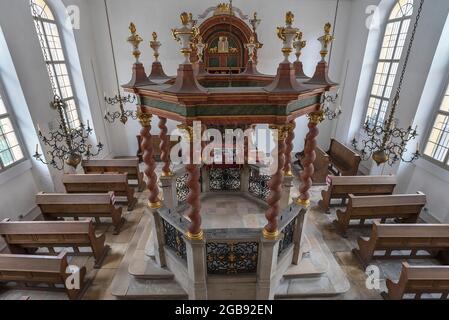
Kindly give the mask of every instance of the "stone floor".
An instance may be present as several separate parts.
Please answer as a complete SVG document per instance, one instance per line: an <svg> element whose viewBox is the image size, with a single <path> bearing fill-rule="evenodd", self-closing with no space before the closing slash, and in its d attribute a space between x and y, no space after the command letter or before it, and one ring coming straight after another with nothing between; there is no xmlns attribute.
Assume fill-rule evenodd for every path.
<svg viewBox="0 0 449 320"><path fill-rule="evenodd" d="M356 246L356 240L359 235L369 236L370 228L350 228L347 239L340 236L333 223L335 219L335 208L331 209L331 215L324 214L316 205L323 187L313 187L311 191L312 195L312 207L308 214L308 223L313 223L313 227L320 233L320 237L338 262L345 273L350 283L350 289L346 293L328 299L381 299L380 290L371 290L367 288L366 283L367 276L351 251ZM72 263L79 265L86 265L88 270L87 276L91 282L83 298L89 300L115 299L111 292L111 283L126 252L133 236L140 221L143 216L144 204L148 195L146 192L139 194L139 203L133 211L124 214L127 221L119 235L113 235L111 226L103 225L96 229L98 233L106 232L106 241L111 250L101 269L93 269L93 259L88 257L74 257ZM264 225L263 206L255 204L250 204L244 199L232 195L218 203L210 199L203 199L204 226L211 228L222 227L224 223L230 227L236 227L244 225L250 227ZM66 294L42 291L9 289L0 292L0 300L7 299L18 299L24 296L29 296L32 300L67 299ZM391 262L373 262L380 267L381 291L385 286L385 278L398 279L401 262L396 260ZM297 180L292 192L292 197L297 197ZM421 261L420 263L435 263L432 261Z"/></svg>

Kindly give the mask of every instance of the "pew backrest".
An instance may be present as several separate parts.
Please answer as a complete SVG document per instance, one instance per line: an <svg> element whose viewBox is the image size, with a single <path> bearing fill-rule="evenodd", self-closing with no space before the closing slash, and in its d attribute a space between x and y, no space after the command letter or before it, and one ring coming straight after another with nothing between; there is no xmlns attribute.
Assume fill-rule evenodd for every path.
<svg viewBox="0 0 449 320"><path fill-rule="evenodd" d="M359 195L368 195L373 194L378 195L387 194L391 194L396 186L397 182L396 176L333 176L331 179L331 183L330 187L332 195L341 195L346 196L350 194Z"/></svg>
<svg viewBox="0 0 449 320"><path fill-rule="evenodd" d="M128 179L139 180L141 175L139 167L139 160L137 157L130 159L121 159L99 160L82 160L82 166L86 174L97 173L97 174L110 173L128 173Z"/></svg>
<svg viewBox="0 0 449 320"><path fill-rule="evenodd" d="M343 144L332 138L331 141L329 150L327 153L329 154L332 164L337 167L341 175L349 176L353 176L357 175L359 165L361 161L361 157L355 152Z"/></svg>
<svg viewBox="0 0 449 320"><path fill-rule="evenodd" d="M128 191L128 179L127 174L64 174L62 181L68 193L80 193L103 192L108 192L113 191L117 193L121 192L122 193Z"/></svg>
<svg viewBox="0 0 449 320"><path fill-rule="evenodd" d="M115 203L115 196L114 192L111 192L99 194L71 194L49 193L44 193L42 192L36 195L36 203L40 208L43 214L50 213L107 213L111 211Z"/></svg>
<svg viewBox="0 0 449 320"><path fill-rule="evenodd" d="M356 196L353 194L349 194L349 203L348 207L355 209L374 208L379 211L386 210L388 211L391 207L404 207L402 210L408 211L404 208L408 208L412 211L420 210L426 205L426 195L420 192L416 194L396 195L390 195L360 196Z"/></svg>

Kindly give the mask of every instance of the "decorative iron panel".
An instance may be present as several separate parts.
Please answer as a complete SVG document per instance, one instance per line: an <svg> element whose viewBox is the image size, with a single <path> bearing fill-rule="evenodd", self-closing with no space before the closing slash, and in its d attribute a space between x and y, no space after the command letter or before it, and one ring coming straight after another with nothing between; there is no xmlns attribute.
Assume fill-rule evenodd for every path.
<svg viewBox="0 0 449 320"><path fill-rule="evenodd" d="M209 171L209 178L210 184L209 186L211 191L239 191L241 188L241 173L239 168L211 168Z"/></svg>
<svg viewBox="0 0 449 320"><path fill-rule="evenodd" d="M258 252L259 244L256 242L223 243L213 242L208 242L206 246L207 262L207 269L209 274L243 274L256 273L257 271L258 257Z"/></svg>
<svg viewBox="0 0 449 320"><path fill-rule="evenodd" d="M176 179L176 186L177 198L179 203L185 202L189 193L189 189L187 185L188 173L185 174L181 176Z"/></svg>
<svg viewBox="0 0 449 320"><path fill-rule="evenodd" d="M294 238L294 233L297 219L295 218L283 229L283 233L284 235L282 240L280 241L279 246L278 256L279 256L287 249L293 244Z"/></svg>
<svg viewBox="0 0 449 320"><path fill-rule="evenodd" d="M270 194L270 190L268 184L268 183L271 178L271 176L267 175L263 175L261 174L257 171L253 169L253 170L250 171L249 184L249 192L255 196L261 199L266 201L268 198Z"/></svg>
<svg viewBox="0 0 449 320"><path fill-rule="evenodd" d="M186 249L186 245L184 241L182 233L180 232L174 227L162 218L164 232L165 244L165 245L171 249L175 252L177 256L186 261L187 261Z"/></svg>

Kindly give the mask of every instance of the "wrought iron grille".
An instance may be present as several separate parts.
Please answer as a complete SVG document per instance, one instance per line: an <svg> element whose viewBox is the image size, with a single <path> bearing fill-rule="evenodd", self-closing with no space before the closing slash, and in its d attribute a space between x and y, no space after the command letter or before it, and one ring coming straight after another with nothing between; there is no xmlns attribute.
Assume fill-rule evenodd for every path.
<svg viewBox="0 0 449 320"><path fill-rule="evenodd" d="M261 199L266 201L268 198L270 194L270 190L268 184L268 183L272 176L260 174L259 172L255 170L251 170L250 172L249 183L249 192L255 196Z"/></svg>
<svg viewBox="0 0 449 320"><path fill-rule="evenodd" d="M241 172L239 168L211 168L209 171L210 191L239 191L241 188Z"/></svg>
<svg viewBox="0 0 449 320"><path fill-rule="evenodd" d="M186 249L186 245L184 241L182 233L180 232L174 227L162 218L164 234L165 241L165 245L171 249L175 252L177 256L186 261L187 261Z"/></svg>
<svg viewBox="0 0 449 320"><path fill-rule="evenodd" d="M185 174L181 176L176 179L176 186L177 198L179 203L185 202L189 193L189 189L187 185L188 173Z"/></svg>
<svg viewBox="0 0 449 320"><path fill-rule="evenodd" d="M259 246L257 242L222 243L210 242L206 244L207 262L207 269L209 274L243 274L256 273L257 271L258 257L258 248Z"/></svg>
<svg viewBox="0 0 449 320"><path fill-rule="evenodd" d="M279 246L278 256L279 256L293 244L293 240L296 223L296 218L295 218L284 228L283 232L284 236L282 240L280 241Z"/></svg>

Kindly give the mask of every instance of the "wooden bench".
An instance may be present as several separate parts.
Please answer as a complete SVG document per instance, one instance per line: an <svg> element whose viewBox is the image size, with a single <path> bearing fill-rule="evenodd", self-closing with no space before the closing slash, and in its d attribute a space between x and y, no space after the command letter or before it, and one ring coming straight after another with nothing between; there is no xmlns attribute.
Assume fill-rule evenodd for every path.
<svg viewBox="0 0 449 320"><path fill-rule="evenodd" d="M142 192L146 187L143 174L139 168L139 158L133 158L131 159L121 159L99 160L82 160L82 166L86 174L94 174L115 173L128 174L128 180L137 180L138 191Z"/></svg>
<svg viewBox="0 0 449 320"><path fill-rule="evenodd" d="M329 157L331 163L329 167L329 171L335 175L350 176L355 176L358 174L358 170L361 159L360 155L359 155L343 144L332 138L329 150L327 153Z"/></svg>
<svg viewBox="0 0 449 320"><path fill-rule="evenodd" d="M405 259L428 258L437 257L442 258L444 264L449 264L449 260L444 261L448 256L443 254L449 252L449 225L435 224L381 224L377 221L374 223L370 239L360 237L358 240L359 249L354 249L353 252L359 259L364 267L366 268L373 259ZM397 250L406 251L410 251L410 254L406 255L391 254ZM376 250L384 252L382 255L375 255ZM423 251L427 254L417 254Z"/></svg>
<svg viewBox="0 0 449 320"><path fill-rule="evenodd" d="M67 251L62 251L59 255L55 256L30 255L10 254L0 254L0 283L3 282L7 284L14 282L18 288L28 290L32 289L58 291L65 291L70 299L80 299L86 287L85 280L86 270L85 266L79 269L79 289L68 289L66 285L66 281L70 274L66 272L69 265L67 259ZM21 300L29 300L31 297L22 297Z"/></svg>
<svg viewBox="0 0 449 320"><path fill-rule="evenodd" d="M328 175L329 171L330 162L329 155L325 152L318 146L315 151L316 153L316 159L314 162L314 166L315 170L312 176L312 180L315 185L319 185L326 184L326 179ZM304 152L296 153L296 157L298 160L299 168L303 169L302 162L304 158Z"/></svg>
<svg viewBox="0 0 449 320"><path fill-rule="evenodd" d="M115 205L115 197L113 191L106 194L60 194L56 193L48 194L42 192L36 195L36 203L40 208L43 216L45 220L54 220L58 218L73 217L76 221L83 217L90 218L95 218L98 224L101 217L111 218L114 229L114 234L118 234L121 228L126 221L122 216L122 208Z"/></svg>
<svg viewBox="0 0 449 320"><path fill-rule="evenodd" d="M391 195L396 187L397 179L395 176L333 176L331 179L331 183L327 191L325 190L321 191L322 199L317 203L325 212L329 212L330 203L332 199L342 199L342 204L343 206L350 193L357 196L372 195Z"/></svg>
<svg viewBox="0 0 449 320"><path fill-rule="evenodd" d="M55 248L68 247L72 247L75 255L82 255L78 248L90 247L93 252L88 255L93 255L95 259L95 268L100 268L104 259L109 251L109 246L105 244L105 234L98 237L96 236L92 219L81 221L47 221L15 222L5 219L0 224L0 234L5 240L11 253L16 254L26 254L33 253L40 248L47 248L50 254L56 254Z"/></svg>
<svg viewBox="0 0 449 320"><path fill-rule="evenodd" d="M137 199L134 195L134 188L129 187L127 174L64 174L62 181L68 193L103 193L114 192L115 196L126 197L127 199L126 203L128 211L132 211L137 203Z"/></svg>
<svg viewBox="0 0 449 320"><path fill-rule="evenodd" d="M447 300L449 291L449 266L411 266L405 262L402 265L402 271L398 282L396 283L387 278L386 285L389 292L382 292L383 299L402 300L406 294L414 295L414 299L417 300L422 299L423 294L441 295L433 299Z"/></svg>
<svg viewBox="0 0 449 320"><path fill-rule="evenodd" d="M401 222L408 223L416 223L422 209L426 203L426 196L421 193L416 194L400 195L374 196L355 196L352 194L349 195L349 202L347 208L344 212L341 210L337 210L337 225L344 235L346 235L346 231L350 224L350 221L355 219L360 221L360 225L364 225L366 219L380 219L384 222L389 218L401 219Z"/></svg>

